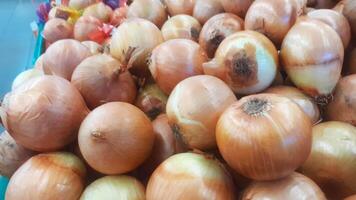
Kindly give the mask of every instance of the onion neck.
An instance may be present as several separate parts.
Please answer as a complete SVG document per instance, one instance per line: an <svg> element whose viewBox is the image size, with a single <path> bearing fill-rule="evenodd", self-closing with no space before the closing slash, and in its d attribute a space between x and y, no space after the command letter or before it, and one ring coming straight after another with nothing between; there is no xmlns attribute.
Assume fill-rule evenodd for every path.
<svg viewBox="0 0 356 200"><path fill-rule="evenodd" d="M177 124L173 124L171 127L172 130L175 138L177 142L182 148L183 150L187 150L189 149L189 145L188 144L181 133L180 134L180 129L178 125Z"/></svg>
<svg viewBox="0 0 356 200"><path fill-rule="evenodd" d="M256 116L254 117L261 116L265 113L266 113L271 110L271 105L269 101L268 103L268 100L256 98L253 99L248 101L243 104L243 111L247 114L251 116Z"/></svg>

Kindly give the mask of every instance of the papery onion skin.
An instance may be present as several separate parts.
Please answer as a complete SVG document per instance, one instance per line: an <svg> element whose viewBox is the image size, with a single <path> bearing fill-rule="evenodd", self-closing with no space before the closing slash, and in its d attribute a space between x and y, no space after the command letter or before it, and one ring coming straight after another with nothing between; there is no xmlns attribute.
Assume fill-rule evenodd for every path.
<svg viewBox="0 0 356 200"><path fill-rule="evenodd" d="M173 39L165 42L155 48L152 52L150 60L149 69L155 81L162 91L168 95L180 81L192 76L199 75L203 74L202 64L207 61L207 57L205 53L201 47L196 43L190 40L184 39Z"/></svg>
<svg viewBox="0 0 356 200"><path fill-rule="evenodd" d="M223 111L233 103L236 102L236 97L229 87L222 81L215 77L206 75L201 75L188 78L180 82L174 89L170 95L168 100L166 109L169 122L174 131L177 132L188 147L193 149L206 150L216 147L215 128L218 120Z"/></svg>
<svg viewBox="0 0 356 200"><path fill-rule="evenodd" d="M178 0L180 1L174 0L162 0L164 4L165 4L170 15L171 16L172 16L180 14L192 15L194 7L196 0Z"/></svg>
<svg viewBox="0 0 356 200"><path fill-rule="evenodd" d="M105 48L101 45L93 41L85 41L81 42L83 45L87 47L92 55L100 54L103 53L104 49L102 48Z"/></svg>
<svg viewBox="0 0 356 200"><path fill-rule="evenodd" d="M88 110L82 97L75 87L66 80L60 77L54 76L41 76L30 80L13 91L7 94L4 99L0 108L5 112L1 114L2 121L6 129L16 141L16 142L29 149L37 151L48 151L60 149L71 142L76 138L80 124L87 114Z"/></svg>
<svg viewBox="0 0 356 200"><path fill-rule="evenodd" d="M306 200L310 199L317 200L327 200L324 194L317 184L307 177L298 173L294 172L290 175L282 179L273 181L265 182L254 182L245 189L242 196L241 200L257 200L270 199L281 200L285 199L292 200Z"/></svg>
<svg viewBox="0 0 356 200"><path fill-rule="evenodd" d="M110 18L113 13L113 10L108 6L102 2L100 2L89 6L86 8L85 9L83 13L83 16L90 16L94 17L98 19L102 22L107 23L110 21Z"/></svg>
<svg viewBox="0 0 356 200"><path fill-rule="evenodd" d="M228 13L221 13L223 14L218 14L210 18L204 25L200 33L199 39L199 43L202 48L206 51L209 58L213 58L216 50L222 41L228 36L236 32L244 29L244 22L241 18L236 15Z"/></svg>
<svg viewBox="0 0 356 200"><path fill-rule="evenodd" d="M224 11L224 10L220 2L220 0L196 0L192 16L198 20L202 25L212 17L220 13L223 13Z"/></svg>
<svg viewBox="0 0 356 200"><path fill-rule="evenodd" d="M84 9L89 6L95 3L96 3L97 0L69 0L68 6L75 9L79 10Z"/></svg>
<svg viewBox="0 0 356 200"><path fill-rule="evenodd" d="M310 153L311 145L311 137L312 125L307 115L291 100L285 97L273 94L260 94L245 97L233 104L223 112L216 126L216 136L217 144L221 154L230 166L240 174L254 180L262 181L278 179L289 175L305 161Z"/></svg>
<svg viewBox="0 0 356 200"><path fill-rule="evenodd" d="M150 155L154 142L155 137L151 123L144 113L134 106L130 104L122 102L111 102L101 106L92 111L85 119L80 127L78 139L79 143L79 146L84 158L91 167L100 172L106 174L119 174L131 171L144 162Z"/></svg>
<svg viewBox="0 0 356 200"><path fill-rule="evenodd" d="M99 19L96 18L91 16L81 16L76 22L74 26L74 38L79 41L91 40L90 39L89 37L90 33L91 33L98 30L98 28L102 26L102 24Z"/></svg>
<svg viewBox="0 0 356 200"><path fill-rule="evenodd" d="M30 79L45 75L44 74L43 71L35 68L31 69L30 69L23 72L18 75L17 76L13 82L12 85L12 90L16 89L16 88L30 80Z"/></svg>
<svg viewBox="0 0 356 200"><path fill-rule="evenodd" d="M84 191L79 200L93 200L106 199L110 199L114 198L122 200L145 200L145 189L143 185L136 179L132 177L124 175L119 176L107 176L99 179L90 184Z"/></svg>
<svg viewBox="0 0 356 200"><path fill-rule="evenodd" d="M167 20L163 25L161 30L162 32L163 37L165 41L173 39L189 39L194 41L198 41L200 32L202 28L198 20L197 20L191 16L182 14L171 17Z"/></svg>
<svg viewBox="0 0 356 200"><path fill-rule="evenodd" d="M194 153L180 153L172 156L163 162L154 172L149 181L146 192L146 200L173 200L190 199L201 200L205 199L228 200L236 199L234 188L231 178L220 162L207 156Z"/></svg>
<svg viewBox="0 0 356 200"><path fill-rule="evenodd" d="M337 7L340 6L342 7L341 10L343 14L348 20L351 27L352 33L352 38L355 45L356 43L356 2L353 0L342 0L337 6Z"/></svg>
<svg viewBox="0 0 356 200"><path fill-rule="evenodd" d="M250 94L260 92L270 86L275 78L278 67L278 54L276 49L272 42L265 36L257 32L251 31L241 31L228 36L219 46L215 54L214 59L209 62L203 64L204 72L206 74L215 76L223 80L236 94Z"/></svg>
<svg viewBox="0 0 356 200"><path fill-rule="evenodd" d="M86 171L85 167L81 160L71 153L63 152L54 152L56 153L40 154L33 157L18 169L10 180L6 193L5 199L9 200L30 199L53 200L59 200L64 198L67 200L77 200L80 196L84 188L84 182Z"/></svg>
<svg viewBox="0 0 356 200"><path fill-rule="evenodd" d="M307 160L303 165L301 169L301 172L315 181L323 190L329 199L341 199L356 193L356 173L355 169L356 161L356 127L343 122L330 121L328 122L321 123L313 127L313 142L311 154Z"/></svg>
<svg viewBox="0 0 356 200"><path fill-rule="evenodd" d="M162 26L167 19L168 17L167 13L164 6L160 0L135 0L128 8L127 13L127 17L129 18L133 18L137 17L146 19L150 21L155 24L158 28L162 27Z"/></svg>
<svg viewBox="0 0 356 200"><path fill-rule="evenodd" d="M226 12L235 14L242 18L244 18L249 8L254 1L255 0L220 0L223 7Z"/></svg>
<svg viewBox="0 0 356 200"><path fill-rule="evenodd" d="M42 35L45 39L47 41L50 43L53 43L59 40L64 39L68 39L73 37L73 26L66 21L66 20L58 18L54 18L47 21L45 25L43 30Z"/></svg>

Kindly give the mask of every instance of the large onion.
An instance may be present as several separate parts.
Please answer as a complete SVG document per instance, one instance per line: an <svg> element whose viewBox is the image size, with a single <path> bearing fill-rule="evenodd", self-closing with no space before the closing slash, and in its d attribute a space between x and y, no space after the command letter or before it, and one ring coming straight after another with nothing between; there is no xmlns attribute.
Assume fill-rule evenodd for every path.
<svg viewBox="0 0 356 200"><path fill-rule="evenodd" d="M104 51L104 47L96 42L92 41L84 41L80 43L84 44L83 45L87 47L92 55L94 55L102 53Z"/></svg>
<svg viewBox="0 0 356 200"><path fill-rule="evenodd" d="M198 20L202 25L212 17L217 14L225 12L221 4L220 0L196 0L195 5L193 10L193 14L192 16Z"/></svg>
<svg viewBox="0 0 356 200"><path fill-rule="evenodd" d="M113 10L108 6L102 2L100 2L89 6L86 8L85 9L83 13L83 16L90 16L94 17L98 19L102 22L106 23L110 21L111 15L113 14Z"/></svg>
<svg viewBox="0 0 356 200"><path fill-rule="evenodd" d="M45 25L42 34L43 38L50 43L53 43L59 40L64 39L72 38L73 36L73 26L66 21L66 20L58 18L54 18L49 20L48 20Z"/></svg>
<svg viewBox="0 0 356 200"><path fill-rule="evenodd" d="M244 18L249 8L254 1L255 0L220 0L223 7L226 12L232 13L237 15L242 18Z"/></svg>
<svg viewBox="0 0 356 200"><path fill-rule="evenodd" d="M180 153L182 154L173 155L161 164L154 172L149 181L146 192L146 200L180 200L184 199L199 200L211 199L220 200L232 200L236 199L234 188L231 178L220 162L208 156L194 153Z"/></svg>
<svg viewBox="0 0 356 200"><path fill-rule="evenodd" d="M289 175L305 161L310 153L311 145L311 132L312 128L310 120L306 114L300 109L298 105L288 98L273 94L260 94L245 97L230 106L221 116L217 124L216 131L217 144L221 154L230 166L242 175L255 180L272 180L281 178Z"/></svg>
<svg viewBox="0 0 356 200"><path fill-rule="evenodd" d="M311 154L307 160L303 165L301 171L316 182L323 190L327 195L329 199L340 199L356 193L356 172L355 168L356 164L356 127L346 123L333 121L319 124L313 127L313 142Z"/></svg>
<svg viewBox="0 0 356 200"><path fill-rule="evenodd" d="M172 16L180 14L192 15L196 0L178 0L180 1L174 0L162 0L166 6L170 16Z"/></svg>
<svg viewBox="0 0 356 200"><path fill-rule="evenodd" d="M69 7L79 10L84 9L92 4L96 3L97 0L69 0L69 4L68 2Z"/></svg>
<svg viewBox="0 0 356 200"><path fill-rule="evenodd" d="M348 20L350 24L352 32L353 41L356 42L356 1L352 0L341 0L338 6L341 6L341 10L344 15Z"/></svg>
<svg viewBox="0 0 356 200"><path fill-rule="evenodd" d="M17 76L14 80L12 84L12 90L16 89L16 88L25 83L33 78L34 78L45 75L43 74L45 73L41 70L34 68L32 69L30 69L23 72L18 75Z"/></svg>
<svg viewBox="0 0 356 200"><path fill-rule="evenodd" d="M177 39L180 38L185 39L189 39L194 41L198 41L200 32L202 27L201 26L198 20L188 15L180 14L182 15L177 15L170 18L164 23L161 30L162 30L162 34L165 41L173 39Z"/></svg>
<svg viewBox="0 0 356 200"><path fill-rule="evenodd" d="M81 16L77 21L74 26L74 38L77 40L81 41L90 40L89 35L94 32L98 30L98 28L102 26L102 23L97 18L90 16Z"/></svg>
<svg viewBox="0 0 356 200"><path fill-rule="evenodd" d="M160 28L167 19L168 16L164 6L160 0L135 0L128 8L127 13L127 17L129 18L133 18L137 17L146 19L150 21Z"/></svg>

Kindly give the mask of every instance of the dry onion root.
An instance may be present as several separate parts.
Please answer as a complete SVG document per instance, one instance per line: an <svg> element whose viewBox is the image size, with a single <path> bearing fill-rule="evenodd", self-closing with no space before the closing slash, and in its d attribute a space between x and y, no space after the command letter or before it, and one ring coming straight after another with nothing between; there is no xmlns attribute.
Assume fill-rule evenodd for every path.
<svg viewBox="0 0 356 200"><path fill-rule="evenodd" d="M194 41L198 41L200 32L202 28L198 20L192 17L192 16L180 14L172 17L167 20L163 25L161 30L162 32L163 37L165 41L173 39L189 39Z"/></svg>
<svg viewBox="0 0 356 200"><path fill-rule="evenodd" d="M160 0L136 0L128 7L127 14L127 18L137 18L135 17L146 19L150 21L155 24L158 28L161 28L165 21L167 20L168 16L164 6Z"/></svg>
<svg viewBox="0 0 356 200"><path fill-rule="evenodd" d="M68 39L73 37L73 26L66 21L66 20L58 18L54 18L49 20L48 20L45 25L42 34L43 38L50 43L53 43L59 40L64 39Z"/></svg>

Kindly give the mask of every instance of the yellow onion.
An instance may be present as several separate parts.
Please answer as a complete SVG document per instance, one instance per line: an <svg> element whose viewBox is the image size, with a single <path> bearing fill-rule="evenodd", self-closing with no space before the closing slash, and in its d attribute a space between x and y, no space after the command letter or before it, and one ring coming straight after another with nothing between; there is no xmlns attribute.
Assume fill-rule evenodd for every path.
<svg viewBox="0 0 356 200"><path fill-rule="evenodd" d="M293 26L284 39L280 53L282 64L288 75L294 84L304 92L317 99L318 103L322 104L328 101L328 97L336 85L340 77L344 55L344 48L341 40L337 33L329 26L318 20L307 18L297 23Z"/></svg>
<svg viewBox="0 0 356 200"><path fill-rule="evenodd" d="M285 97L273 94L259 94L245 97L233 104L223 112L216 126L216 138L218 147L222 156L231 167L243 176L260 181L279 179L289 175L305 161L310 153L312 137L311 138L312 125L307 115L291 100Z"/></svg>
<svg viewBox="0 0 356 200"><path fill-rule="evenodd" d="M163 25L161 30L162 32L163 37L165 41L173 39L189 39L194 41L198 41L200 32L202 28L199 22L194 18L188 15L185 15L181 14L172 17L167 20Z"/></svg>
<svg viewBox="0 0 356 200"><path fill-rule="evenodd" d="M254 182L245 189L242 196L241 200L262 200L266 199L283 200L306 200L310 199L317 200L327 200L324 194L317 184L307 177L301 174L295 172L290 175L282 179L277 180L273 181L259 182Z"/></svg>
<svg viewBox="0 0 356 200"><path fill-rule="evenodd" d="M84 44L83 45L87 47L92 55L100 54L103 53L104 49L104 47L96 42L92 41L84 41L80 43Z"/></svg>
<svg viewBox="0 0 356 200"><path fill-rule="evenodd" d="M347 56L346 60L347 59L346 63L344 64L346 64L345 68L346 67L347 74L356 74L356 47L352 47L354 48L348 52Z"/></svg>
<svg viewBox="0 0 356 200"><path fill-rule="evenodd" d="M244 29L244 20L239 17L233 14L227 13L221 13L223 14L218 14L209 19L204 25L200 33L199 39L199 43L202 48L206 51L209 58L213 58L216 50L222 41L228 36L236 32Z"/></svg>
<svg viewBox="0 0 356 200"><path fill-rule="evenodd" d="M124 175L118 176L107 176L99 179L90 184L84 191L79 200L97 200L114 199L112 198L123 200L145 200L145 189L143 185L136 179L132 177Z"/></svg>
<svg viewBox="0 0 356 200"><path fill-rule="evenodd" d="M330 121L332 122L327 122L321 123L313 127L313 141L311 154L307 160L303 165L301 169L302 173L315 181L323 190L329 199L341 199L356 193L356 173L355 169L356 163L356 127L343 122Z"/></svg>
<svg viewBox="0 0 356 200"><path fill-rule="evenodd" d="M220 0L196 0L192 16L198 20L201 24L203 24L215 15L225 12L221 4Z"/></svg>
<svg viewBox="0 0 356 200"><path fill-rule="evenodd" d="M91 54L88 48L77 41L72 39L67 39L63 40L60 40L52 44L46 51L43 58L43 69L46 74L59 76L64 78L70 80L73 72L76 67L86 58L90 56Z"/></svg>
<svg viewBox="0 0 356 200"><path fill-rule="evenodd" d="M63 152L53 152L55 153L40 154L33 157L26 161L25 164L20 167L11 178L6 192L5 199L10 200L30 199L53 200L61 199L72 200L77 200L80 196L84 188L84 181L86 173L85 167L81 160L71 153Z"/></svg>
<svg viewBox="0 0 356 200"><path fill-rule="evenodd" d="M160 28L167 19L168 16L164 6L160 0L135 0L128 8L127 13L127 17L129 18L133 18L137 17L146 19L150 21Z"/></svg>
<svg viewBox="0 0 356 200"><path fill-rule="evenodd" d="M215 76L226 82L235 93L242 94L250 94L262 91L271 85L276 75L278 67L278 53L272 42L266 37L258 32L250 31L241 31L228 36L219 46L215 54L215 58L209 62L203 64L204 72L206 74Z"/></svg>
<svg viewBox="0 0 356 200"><path fill-rule="evenodd" d="M34 65L34 67L35 69L43 71L43 60L44 54L43 54L39 57L38 57Z"/></svg>
<svg viewBox="0 0 356 200"><path fill-rule="evenodd" d="M30 80L6 95L0 108L0 113L3 124L7 130L16 141L16 142L29 149L37 151L49 151L59 149L73 141L77 134L80 124L87 114L88 110L82 97L75 87L71 85L68 81L60 77L54 76L41 76Z"/></svg>
<svg viewBox="0 0 356 200"><path fill-rule="evenodd" d="M326 9L331 8L340 0L308 0L307 2L307 6L312 7L318 9Z"/></svg>
<svg viewBox="0 0 356 200"><path fill-rule="evenodd" d="M143 163L149 156L154 143L155 137L151 123L144 113L134 106L130 104L122 102L111 102L98 107L91 112L84 120L80 128L78 138L80 150L88 164L93 168L98 171L105 174L119 174L131 171Z"/></svg>
<svg viewBox="0 0 356 200"><path fill-rule="evenodd" d="M207 57L205 53L202 48L198 44L193 41L185 39L173 39L165 42L155 48L152 52L149 64L149 69L152 75L160 89L168 95L174 88L178 83L186 78L197 75L203 74L202 64L207 61Z"/></svg>
<svg viewBox="0 0 356 200"><path fill-rule="evenodd" d="M294 87L288 86L277 86L269 88L264 92L268 93L271 93L281 95L289 98L297 104L304 112L310 119L313 124L319 123L320 119L320 112L318 107L314 101L312 101L314 100L301 92L301 91Z"/></svg>
<svg viewBox="0 0 356 200"><path fill-rule="evenodd" d="M31 151L16 143L16 141L10 136L8 132L4 131L0 136L0 173L2 176L11 177L18 168L26 161L36 153L32 151Z"/></svg>
<svg viewBox="0 0 356 200"><path fill-rule="evenodd" d="M352 33L352 35L354 43L356 42L356 1L352 0L342 0L336 7L335 9L338 11L341 11L343 14L348 20L351 27Z"/></svg>
<svg viewBox="0 0 356 200"><path fill-rule="evenodd" d="M180 14L192 15L196 0L178 0L180 1L174 0L163 0L161 1L165 4L170 15L171 16L172 16Z"/></svg>
<svg viewBox="0 0 356 200"><path fill-rule="evenodd" d="M41 70L34 68L32 69L30 69L23 72L18 75L17 76L14 80L12 84L12 90L16 89L16 88L25 83L33 78L34 78L45 75L43 74L45 73Z"/></svg>
<svg viewBox="0 0 356 200"><path fill-rule="evenodd" d="M113 14L113 10L108 6L102 2L100 2L89 6L86 8L85 9L83 13L83 16L90 16L94 17L98 19L102 22L106 23L110 21L111 15Z"/></svg>
<svg viewBox="0 0 356 200"><path fill-rule="evenodd" d="M66 20L58 18L54 18L49 20L48 20L45 25L42 34L43 38L50 43L53 43L59 40L64 39L72 38L73 36L73 26L66 21Z"/></svg>
<svg viewBox="0 0 356 200"><path fill-rule="evenodd" d="M242 18L244 18L249 8L254 1L255 0L220 0L223 7L226 12L232 13L237 15Z"/></svg>
<svg viewBox="0 0 356 200"><path fill-rule="evenodd" d="M97 0L69 0L69 4L68 2L69 7L79 10L84 9L89 6L97 2Z"/></svg>
<svg viewBox="0 0 356 200"><path fill-rule="evenodd" d="M195 200L213 199L220 200L232 200L236 199L234 188L230 175L227 172L222 164L217 160L208 156L195 153L180 153L172 156L163 162L154 172L149 181L146 192L146 200L180 200L184 199Z"/></svg>
<svg viewBox="0 0 356 200"><path fill-rule="evenodd" d="M207 150L216 147L215 131L215 127L220 116L224 110L236 101L236 97L229 87L222 81L212 76L204 75L187 78L180 82L174 89L170 95L167 104L167 114L170 124L173 129L182 139L187 146L193 149Z"/></svg>
<svg viewBox="0 0 356 200"><path fill-rule="evenodd" d="M116 27L120 25L126 18L127 14L127 11L128 7L126 6L122 6L124 7L120 7L116 9L115 9L111 17L110 24L111 24Z"/></svg>
<svg viewBox="0 0 356 200"><path fill-rule="evenodd" d="M350 196L344 199L345 200L356 200L356 194L351 196Z"/></svg>
<svg viewBox="0 0 356 200"><path fill-rule="evenodd" d="M81 16L77 21L74 26L74 38L77 40L81 41L90 40L89 35L95 31L97 31L100 26L101 28L102 24L99 19L96 18L91 16Z"/></svg>

